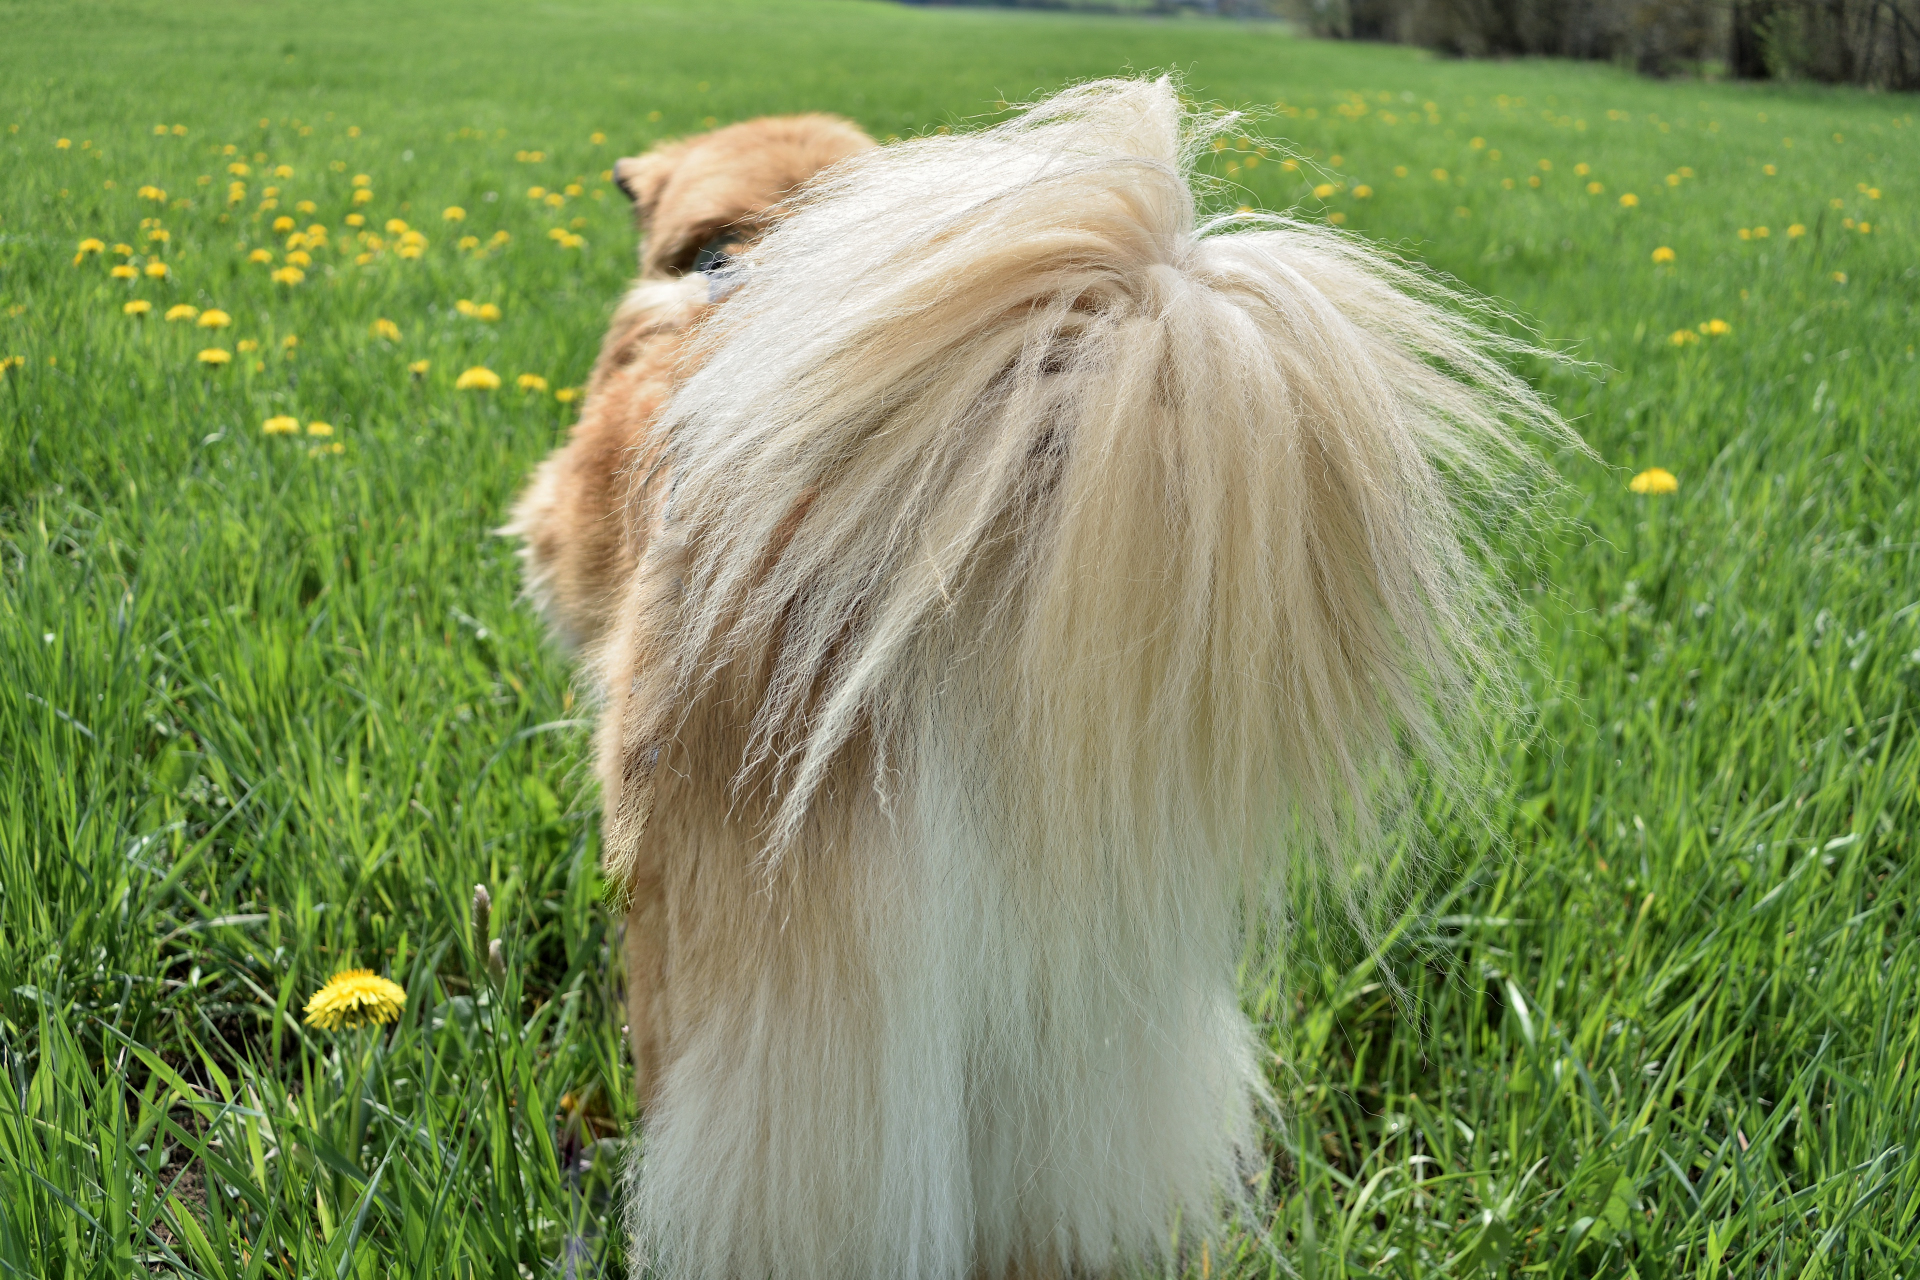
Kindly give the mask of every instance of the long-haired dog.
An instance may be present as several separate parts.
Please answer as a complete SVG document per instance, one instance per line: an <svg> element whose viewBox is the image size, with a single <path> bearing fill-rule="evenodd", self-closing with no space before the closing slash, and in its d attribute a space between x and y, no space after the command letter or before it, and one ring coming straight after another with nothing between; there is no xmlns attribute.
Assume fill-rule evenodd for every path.
<svg viewBox="0 0 1920 1280"><path fill-rule="evenodd" d="M629 903L626 962L644 1133L629 1210L637 1253L662 1275L710 1280L1103 1275L1165 1251L1175 1214L1194 1238L1244 1191L1264 1079L1234 980L1246 931L1288 849L1332 857L1379 826L1368 817L1410 757L1439 758L1494 663L1485 638L1498 601L1457 497L1528 473L1516 426L1563 430L1451 294L1334 232L1269 215L1198 222L1191 165L1220 121L1185 108L1167 82L1107 81L1069 90L992 129L844 152L797 192L777 191L729 269L640 287L619 313L574 441L544 465L517 512L533 593L584 652L604 696L598 742L607 871ZM635 332L654 354L620 364Z"/></svg>

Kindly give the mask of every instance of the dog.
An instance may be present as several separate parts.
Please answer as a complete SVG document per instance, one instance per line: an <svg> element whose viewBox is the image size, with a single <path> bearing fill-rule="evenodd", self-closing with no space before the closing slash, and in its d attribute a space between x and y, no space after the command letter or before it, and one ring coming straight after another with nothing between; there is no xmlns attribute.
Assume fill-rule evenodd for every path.
<svg viewBox="0 0 1920 1280"><path fill-rule="evenodd" d="M1270 214L1199 218L1195 157L1231 119L1188 108L1169 81L1109 80L1073 87L989 128L872 147L845 125L812 118L826 145L775 142L725 200L677 202L711 146L776 124L738 126L620 166L647 237L641 282L617 312L572 441L538 470L509 527L526 540L528 590L595 675L606 875L625 899L630 1030L644 1125L627 1208L637 1264L665 1277L1003 1280L1115 1274L1203 1240L1260 1178L1255 1113L1271 1103L1234 972L1285 864L1346 859L1385 829L1411 759L1441 771L1497 673L1501 587L1475 546L1474 502L1506 503L1539 475L1537 434L1566 435L1550 407L1503 363L1514 350L1440 285L1331 229ZM735 226L748 232L723 264L700 249Z"/></svg>

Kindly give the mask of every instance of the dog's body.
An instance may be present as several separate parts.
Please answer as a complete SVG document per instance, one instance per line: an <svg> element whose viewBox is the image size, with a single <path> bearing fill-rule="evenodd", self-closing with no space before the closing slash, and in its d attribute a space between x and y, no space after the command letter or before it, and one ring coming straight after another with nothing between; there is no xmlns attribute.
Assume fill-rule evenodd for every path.
<svg viewBox="0 0 1920 1280"><path fill-rule="evenodd" d="M1490 339L1427 300L1434 289L1324 232L1269 217L1236 234L1196 234L1186 166L1200 133L1166 84L1112 82L1074 90L993 131L867 151L855 145L775 217L763 201L737 293L698 277L642 285L618 314L573 442L544 465L516 513L534 592L596 670L605 695L599 741L608 871L630 896L627 965L636 1078L647 1112L631 1217L637 1247L668 1277L992 1278L1103 1274L1165 1250L1174 1213L1196 1238L1243 1189L1262 1077L1233 980L1242 927L1289 835L1356 837L1398 739L1438 743L1434 709L1460 707L1486 590L1462 550L1442 476L1512 470L1505 412L1551 425L1551 414L1487 354Z"/></svg>

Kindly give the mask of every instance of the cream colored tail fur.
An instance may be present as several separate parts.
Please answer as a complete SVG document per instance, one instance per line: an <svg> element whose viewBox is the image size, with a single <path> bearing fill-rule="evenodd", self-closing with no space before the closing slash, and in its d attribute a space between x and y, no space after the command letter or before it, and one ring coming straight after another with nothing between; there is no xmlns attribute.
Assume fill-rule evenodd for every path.
<svg viewBox="0 0 1920 1280"><path fill-rule="evenodd" d="M735 800L760 823L759 894L785 904L729 942L785 975L737 981L673 1030L637 1169L631 1218L637 1246L668 1277L945 1277L1100 1273L1164 1249L1175 1211L1200 1230L1241 1190L1262 1078L1233 981L1244 903L1301 830L1324 852L1364 835L1366 799L1409 749L1442 753L1470 682L1495 669L1482 644L1495 601L1454 497L1495 498L1529 468L1508 424L1562 430L1533 392L1495 360L1504 350L1440 288L1331 230L1264 215L1197 224L1190 162L1218 122L1184 109L1168 82L1107 81L1069 90L995 129L880 148L833 169L750 258L745 287L708 322L703 364L665 414L672 498L632 608L650 611L644 671L616 672L604 744L609 813L696 704L735 709ZM607 837L616 867L641 837L616 820Z"/></svg>

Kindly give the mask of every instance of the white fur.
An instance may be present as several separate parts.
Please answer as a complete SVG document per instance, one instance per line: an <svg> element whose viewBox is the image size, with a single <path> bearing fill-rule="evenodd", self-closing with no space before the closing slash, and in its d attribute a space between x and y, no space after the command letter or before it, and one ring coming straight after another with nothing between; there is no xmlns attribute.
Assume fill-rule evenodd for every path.
<svg viewBox="0 0 1920 1280"><path fill-rule="evenodd" d="M1233 982L1243 914L1286 852L1347 855L1370 833L1369 808L1412 748L1439 762L1495 662L1483 640L1497 605L1451 493L1506 498L1530 469L1506 422L1563 430L1445 291L1332 231L1266 215L1197 226L1190 161L1215 122L1183 110L1167 82L1116 81L1077 87L992 130L880 148L833 169L751 255L744 287L706 323L701 366L664 415L672 506L630 597L602 738L610 866L636 867L656 750L697 784L695 725L724 741L735 801L675 819L673 845L644 859L756 880L728 918L672 927L725 930L739 972L667 972L701 999L674 1022L637 1169L630 1219L638 1249L662 1276L731 1280L1103 1274L1164 1250L1174 1213L1199 1235L1243 1192L1261 1076ZM746 866L726 852L740 829L755 833Z"/></svg>

